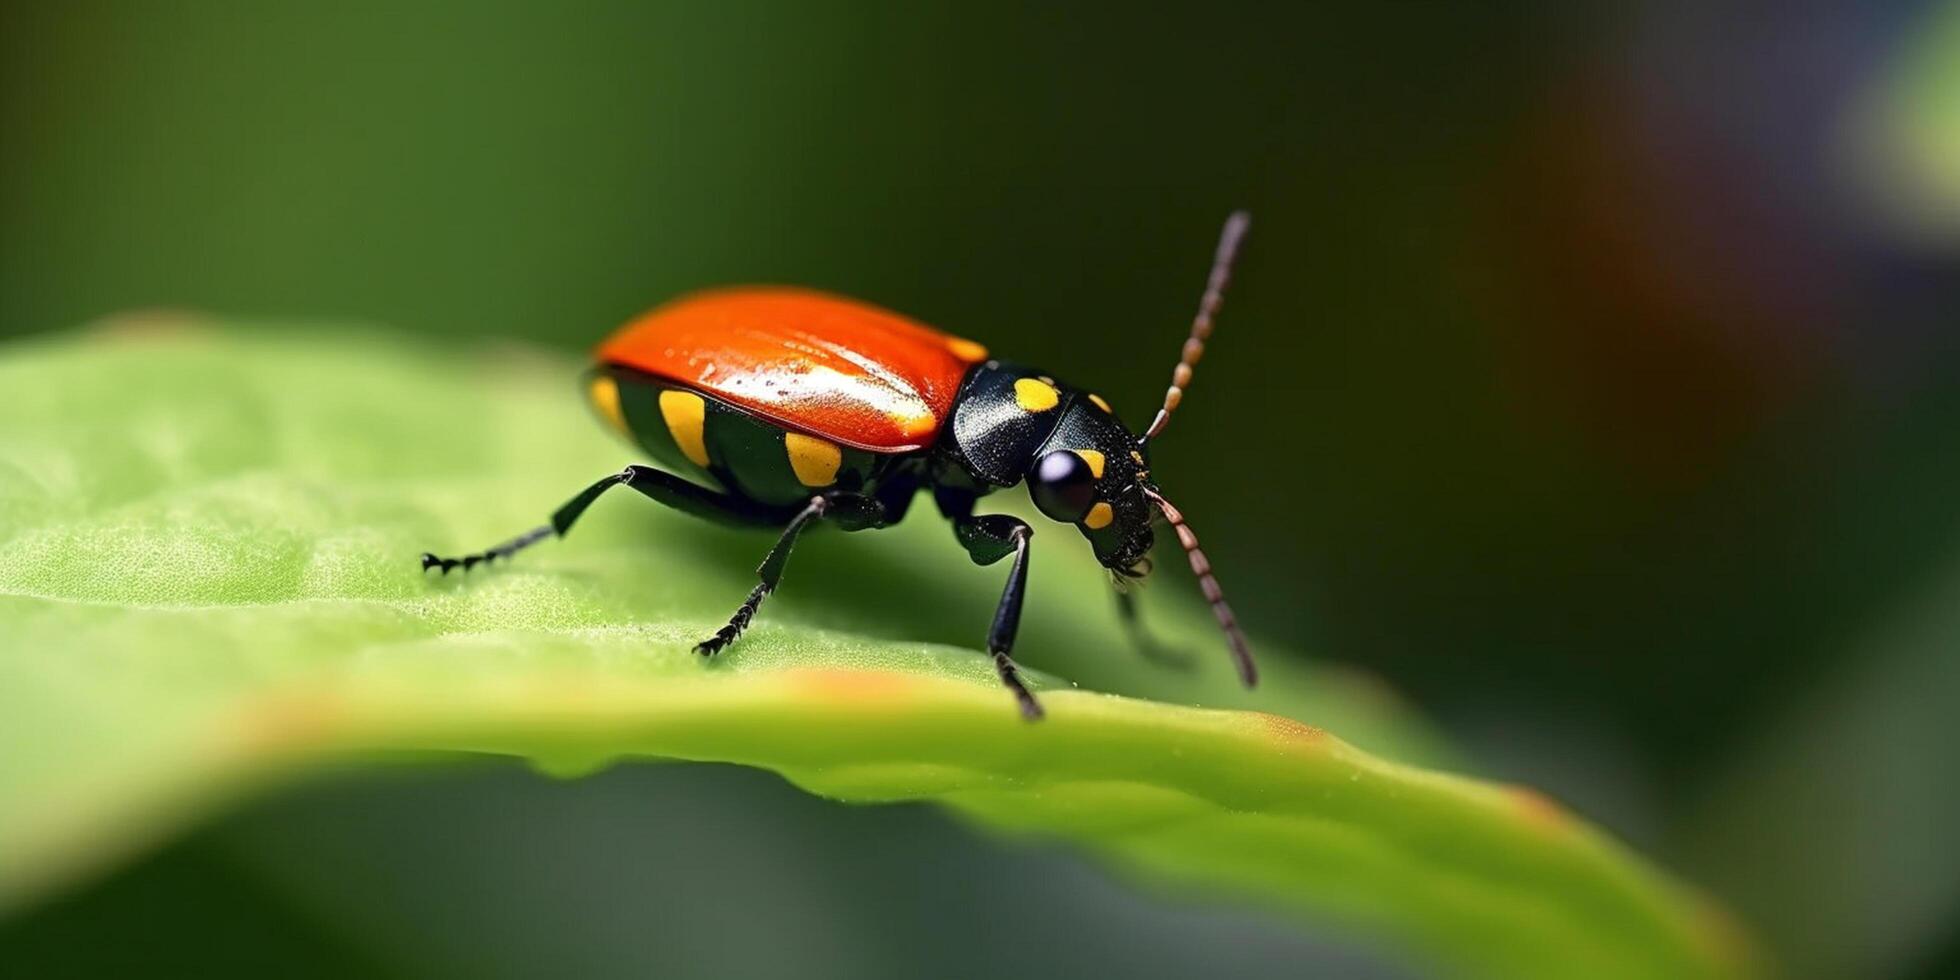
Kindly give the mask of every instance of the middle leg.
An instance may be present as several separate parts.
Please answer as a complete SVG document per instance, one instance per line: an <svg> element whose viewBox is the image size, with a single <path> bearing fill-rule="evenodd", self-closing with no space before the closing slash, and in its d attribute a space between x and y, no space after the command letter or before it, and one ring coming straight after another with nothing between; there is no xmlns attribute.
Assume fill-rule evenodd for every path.
<svg viewBox="0 0 1960 980"><path fill-rule="evenodd" d="M807 505L790 520L775 545L758 568L759 582L723 628L694 647L695 652L710 657L736 641L747 628L762 603L778 586L793 546L804 529L817 520L828 520L848 531L882 526L884 509L876 499L856 494L826 494L812 497Z"/></svg>

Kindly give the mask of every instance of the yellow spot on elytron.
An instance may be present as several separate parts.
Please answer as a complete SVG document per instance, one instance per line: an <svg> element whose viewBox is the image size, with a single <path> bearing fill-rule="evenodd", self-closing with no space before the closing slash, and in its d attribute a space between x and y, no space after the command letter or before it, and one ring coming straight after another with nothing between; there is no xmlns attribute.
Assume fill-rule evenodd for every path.
<svg viewBox="0 0 1960 980"><path fill-rule="evenodd" d="M1104 454L1096 450L1081 449L1073 451L1083 459L1088 466L1094 479L1100 480L1103 475L1106 462Z"/></svg>
<svg viewBox="0 0 1960 980"><path fill-rule="evenodd" d="M785 434L785 446L792 469L800 483L811 488L828 486L834 483L842 460L841 450L837 445L819 438L791 432Z"/></svg>
<svg viewBox="0 0 1960 980"><path fill-rule="evenodd" d="M1093 530L1098 530L1109 525L1113 519L1113 510L1110 504L1106 502L1096 502L1081 522L1087 527Z"/></svg>
<svg viewBox="0 0 1960 980"><path fill-rule="evenodd" d="M946 343L947 348L959 359L970 362L977 362L986 358L988 352L986 347L973 341L957 337L949 337Z"/></svg>
<svg viewBox="0 0 1960 980"><path fill-rule="evenodd" d="M1144 465L1145 461L1140 451L1135 450L1131 450L1130 455L1137 466L1141 467Z"/></svg>
<svg viewBox="0 0 1960 980"><path fill-rule="evenodd" d="M1055 408L1059 402L1059 392L1051 385L1033 378L1023 378L1016 381L1014 387L1017 402L1022 409L1031 412L1042 412Z"/></svg>
<svg viewBox="0 0 1960 980"><path fill-rule="evenodd" d="M707 467L710 462L704 439L705 403L700 395L687 391L668 389L659 393L658 404L663 418L676 443L686 457L698 466Z"/></svg>
<svg viewBox="0 0 1960 980"><path fill-rule="evenodd" d="M620 401L620 397L616 381L611 376L599 375L591 379L588 386L589 399L596 411L617 431L624 434L629 431L624 419Z"/></svg>
<svg viewBox="0 0 1960 980"><path fill-rule="evenodd" d="M1107 401L1097 394L1091 393L1086 397L1094 404L1104 412L1110 414L1114 414L1113 409Z"/></svg>

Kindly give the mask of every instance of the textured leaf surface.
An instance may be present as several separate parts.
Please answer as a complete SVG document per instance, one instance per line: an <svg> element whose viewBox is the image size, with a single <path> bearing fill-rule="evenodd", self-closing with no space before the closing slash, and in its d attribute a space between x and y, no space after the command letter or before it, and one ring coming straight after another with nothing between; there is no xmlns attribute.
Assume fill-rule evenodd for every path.
<svg viewBox="0 0 1960 980"><path fill-rule="evenodd" d="M712 664L688 652L744 595L769 537L701 526L626 494L602 501L574 535L488 572L425 578L417 553L474 549L531 526L573 490L630 458L581 414L569 361L521 350L448 353L360 333L263 335L153 322L5 352L0 359L0 876L0 908L29 901L319 759L376 753L506 752L568 776L626 757L729 761L772 769L813 792L847 801L935 800L989 827L1071 838L1153 879L1266 902L1412 942L1451 974L1499 977L1719 977L1751 973L1748 952L1715 911L1540 795L1408 766L1451 764L1446 750L1374 682L1267 650L1269 682L1251 695L1237 690L1210 624L1181 580L1145 595L1160 635L1195 658L1182 672L1146 664L1117 629L1104 578L1065 528L1040 532L1022 648L1052 716L1039 726L1021 723L976 645L999 591L1001 570L973 568L925 507L891 532L811 535L749 638Z"/></svg>

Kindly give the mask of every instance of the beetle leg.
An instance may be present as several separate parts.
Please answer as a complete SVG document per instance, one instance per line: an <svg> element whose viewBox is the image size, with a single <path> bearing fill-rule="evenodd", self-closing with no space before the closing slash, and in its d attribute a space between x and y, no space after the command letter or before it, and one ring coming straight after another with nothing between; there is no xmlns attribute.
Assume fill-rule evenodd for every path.
<svg viewBox="0 0 1960 980"><path fill-rule="evenodd" d="M749 625L763 600L775 590L779 583L794 544L804 529L816 520L828 520L847 531L884 526L884 509L876 499L856 494L827 494L813 497L805 508L792 518L771 550L758 569L759 582L723 628L694 648L697 653L712 656L736 641Z"/></svg>
<svg viewBox="0 0 1960 980"><path fill-rule="evenodd" d="M432 553L422 553L420 560L423 571L438 567L444 575L457 566L467 571L480 563L486 564L499 558L507 558L551 535L554 530L548 525L542 525L500 544L484 550L459 557L440 557Z"/></svg>
<svg viewBox="0 0 1960 980"><path fill-rule="evenodd" d="M630 465L621 471L594 482L555 511L549 522L492 548L457 558L444 558L427 552L420 557L423 570L438 568L445 574L458 566L468 570L479 564L510 556L552 535L563 537L589 506L612 487L625 484L654 500L693 515L726 523L753 525L772 525L779 522L777 515L733 496L704 488L666 472L639 465Z"/></svg>
<svg viewBox="0 0 1960 980"><path fill-rule="evenodd" d="M1025 718L1032 721L1043 717L1043 709L1022 680L1017 667L1010 655L1018 629L1026 589L1028 553L1032 530L1025 522L1007 515L967 516L954 524L956 535L976 564L990 565L1012 554L1014 560L988 636L988 647L1003 685L1013 693Z"/></svg>
<svg viewBox="0 0 1960 980"><path fill-rule="evenodd" d="M1189 670L1194 664L1194 658L1186 651L1167 646L1155 637L1141 620L1133 587L1129 589L1119 587L1112 591L1117 603L1119 616L1133 644L1145 659L1157 664L1182 670Z"/></svg>

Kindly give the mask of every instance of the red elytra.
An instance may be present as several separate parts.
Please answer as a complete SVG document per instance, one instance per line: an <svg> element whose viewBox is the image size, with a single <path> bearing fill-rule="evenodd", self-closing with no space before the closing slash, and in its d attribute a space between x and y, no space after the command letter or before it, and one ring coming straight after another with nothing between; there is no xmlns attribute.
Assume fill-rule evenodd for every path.
<svg viewBox="0 0 1960 980"><path fill-rule="evenodd" d="M654 309L614 333L594 352L601 362L627 367L707 393L787 427L875 453L913 452L932 446L971 365L987 357L985 347L875 306L818 291L786 287L743 287L696 293Z"/></svg>

